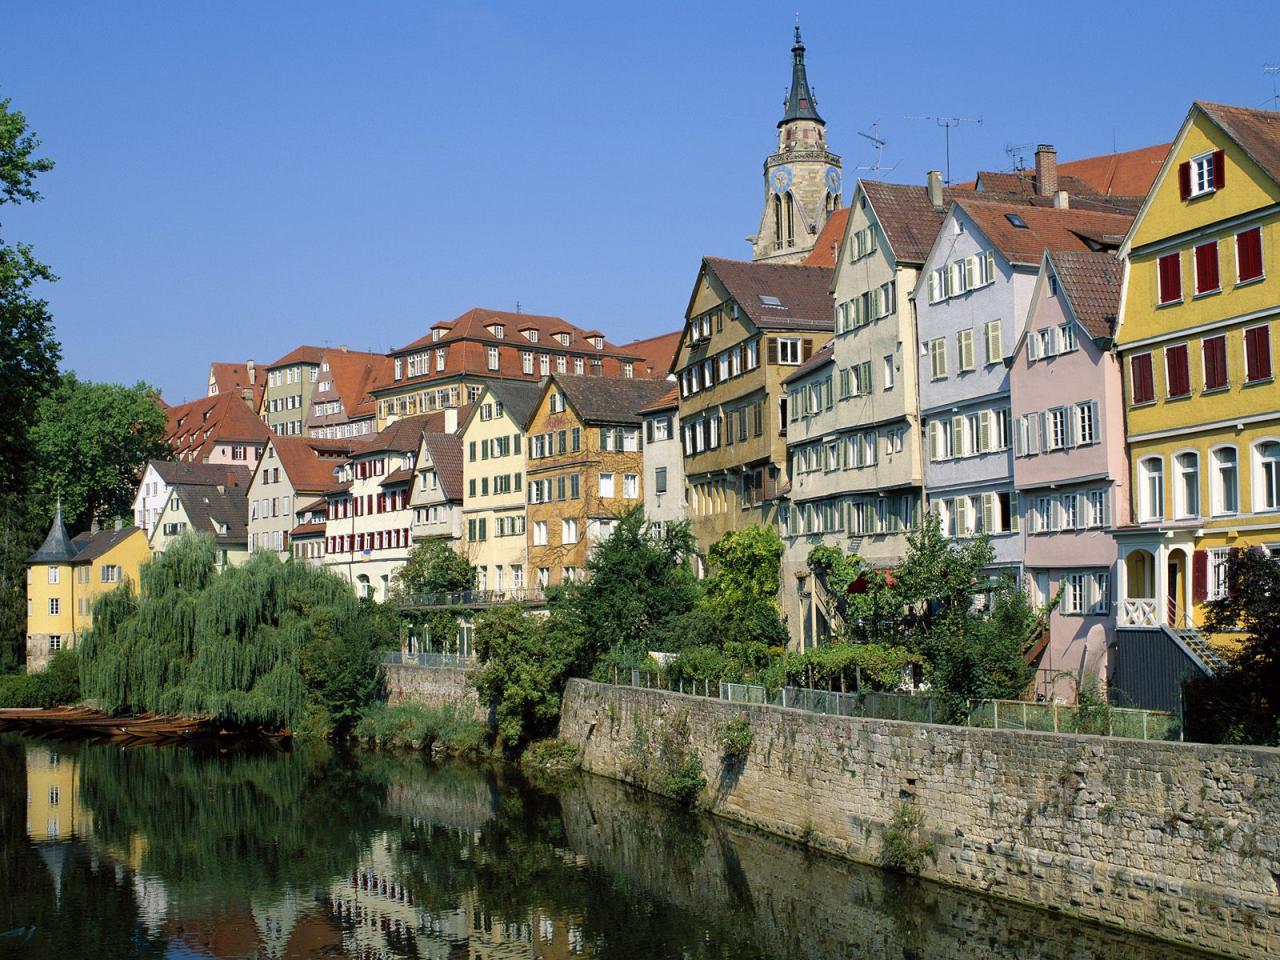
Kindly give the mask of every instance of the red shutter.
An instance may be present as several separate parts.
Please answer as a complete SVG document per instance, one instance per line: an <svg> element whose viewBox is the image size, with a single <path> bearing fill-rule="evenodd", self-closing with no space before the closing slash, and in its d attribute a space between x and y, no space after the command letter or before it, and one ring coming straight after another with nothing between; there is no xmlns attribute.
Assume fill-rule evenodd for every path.
<svg viewBox="0 0 1280 960"><path fill-rule="evenodd" d="M1250 383L1271 378L1271 367L1269 325L1265 324L1245 331L1246 378Z"/></svg>
<svg viewBox="0 0 1280 960"><path fill-rule="evenodd" d="M1196 293L1202 293L1210 292L1219 289L1219 268L1218 245L1215 240L1196 247L1194 252L1196 269Z"/></svg>
<svg viewBox="0 0 1280 960"><path fill-rule="evenodd" d="M1193 603L1197 605L1204 603L1208 595L1208 555L1206 550L1195 550L1193 556Z"/></svg>
<svg viewBox="0 0 1280 960"><path fill-rule="evenodd" d="M1152 359L1149 353L1132 356L1130 368L1132 384L1131 388L1133 403L1138 404L1150 402L1154 399L1154 389Z"/></svg>
<svg viewBox="0 0 1280 960"><path fill-rule="evenodd" d="M1202 348L1204 356L1205 378L1205 390L1219 389L1227 385L1226 348L1225 337L1219 336L1202 340Z"/></svg>
<svg viewBox="0 0 1280 960"><path fill-rule="evenodd" d="M1263 270L1260 228L1255 228L1242 232L1236 236L1238 281L1242 282L1262 277Z"/></svg>
<svg viewBox="0 0 1280 960"><path fill-rule="evenodd" d="M1191 181L1190 162L1188 161L1180 164L1178 168L1178 175L1180 198L1185 201L1189 198L1191 190Z"/></svg>
<svg viewBox="0 0 1280 960"><path fill-rule="evenodd" d="M1190 380L1189 371L1188 348L1184 343L1166 348L1167 393L1169 397L1182 397L1190 394Z"/></svg>
<svg viewBox="0 0 1280 960"><path fill-rule="evenodd" d="M1222 149L1213 152L1212 158L1215 189L1222 189L1225 185L1225 153Z"/></svg>
<svg viewBox="0 0 1280 960"><path fill-rule="evenodd" d="M1161 256L1158 261L1159 302L1164 303L1176 302L1181 299L1180 252Z"/></svg>

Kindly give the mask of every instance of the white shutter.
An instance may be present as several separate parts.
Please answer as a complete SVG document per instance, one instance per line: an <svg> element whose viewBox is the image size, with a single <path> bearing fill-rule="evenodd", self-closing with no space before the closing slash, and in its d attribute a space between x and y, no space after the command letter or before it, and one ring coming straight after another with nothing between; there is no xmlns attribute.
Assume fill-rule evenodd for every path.
<svg viewBox="0 0 1280 960"><path fill-rule="evenodd" d="M964 416L958 415L951 419L951 455L954 457L960 457L964 456L966 452L964 444Z"/></svg>
<svg viewBox="0 0 1280 960"><path fill-rule="evenodd" d="M965 285L966 289L973 289L979 285L978 277L979 263L977 256L970 256L964 258Z"/></svg>
<svg viewBox="0 0 1280 960"><path fill-rule="evenodd" d="M982 494L982 531L989 533L999 532L997 520L997 507L995 494L989 492Z"/></svg>
<svg viewBox="0 0 1280 960"><path fill-rule="evenodd" d="M995 269L995 259L994 250L988 250L985 254L985 270L984 283L989 283L994 282L996 274Z"/></svg>
<svg viewBox="0 0 1280 960"><path fill-rule="evenodd" d="M936 303L940 300L939 292L938 275L937 271L930 271L927 278L928 290L928 299L929 303Z"/></svg>

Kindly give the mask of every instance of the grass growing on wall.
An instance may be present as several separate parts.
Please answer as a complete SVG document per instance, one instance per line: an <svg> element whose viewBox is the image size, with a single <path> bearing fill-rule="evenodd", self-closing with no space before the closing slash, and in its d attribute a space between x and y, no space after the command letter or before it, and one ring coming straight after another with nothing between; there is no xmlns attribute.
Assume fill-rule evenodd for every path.
<svg viewBox="0 0 1280 960"><path fill-rule="evenodd" d="M353 729L353 735L358 739L386 746L426 749L440 748L451 754L479 755L488 752L489 735L485 724L466 706L453 704L430 706L403 703L394 705L383 702L376 702L368 707Z"/></svg>

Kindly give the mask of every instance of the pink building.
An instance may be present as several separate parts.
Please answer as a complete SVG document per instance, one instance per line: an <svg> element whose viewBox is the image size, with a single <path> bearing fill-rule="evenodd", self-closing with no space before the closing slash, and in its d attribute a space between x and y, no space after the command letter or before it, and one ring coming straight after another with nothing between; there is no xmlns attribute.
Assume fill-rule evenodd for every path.
<svg viewBox="0 0 1280 960"><path fill-rule="evenodd" d="M1130 522L1121 371L1111 348L1118 314L1123 267L1113 254L1102 252L1045 252L1023 331L1009 360L1014 446L1014 484L1018 493L1025 535L1025 570L1030 596L1041 604L1061 592L1058 605L1051 614L1047 640L1038 652L1037 697L1073 703L1079 687L1092 677L1105 690L1109 647L1113 639L1115 567L1119 553L1111 530Z"/></svg>

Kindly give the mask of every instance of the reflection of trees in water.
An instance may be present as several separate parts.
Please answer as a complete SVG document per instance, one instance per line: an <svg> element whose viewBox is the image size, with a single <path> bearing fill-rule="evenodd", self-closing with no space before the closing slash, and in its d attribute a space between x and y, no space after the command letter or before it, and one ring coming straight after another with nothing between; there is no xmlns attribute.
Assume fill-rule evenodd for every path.
<svg viewBox="0 0 1280 960"><path fill-rule="evenodd" d="M81 754L81 792L94 817L96 841L105 846L140 849L140 872L160 878L175 900L218 902L233 898L273 901L289 891L308 894L350 871L367 847L370 836L380 827L385 785L366 776L359 765L343 762L326 748L314 746L283 754L276 751L215 753L173 747L132 749L88 747Z"/></svg>

